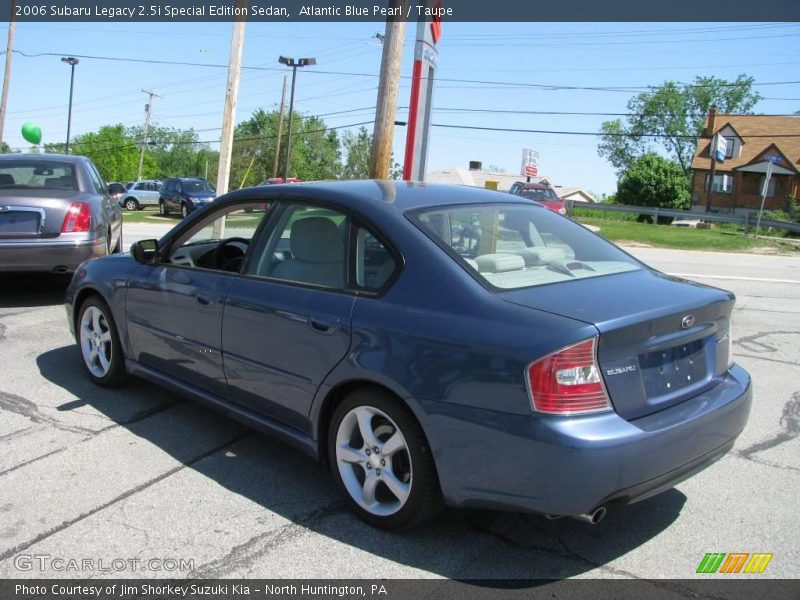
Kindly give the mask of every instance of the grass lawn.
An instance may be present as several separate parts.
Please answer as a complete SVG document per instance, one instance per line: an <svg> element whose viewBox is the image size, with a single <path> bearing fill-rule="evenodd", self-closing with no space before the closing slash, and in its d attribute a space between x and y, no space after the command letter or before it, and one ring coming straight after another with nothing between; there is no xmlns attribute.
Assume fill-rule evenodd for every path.
<svg viewBox="0 0 800 600"><path fill-rule="evenodd" d="M136 211L131 211L123 210L123 221L127 223L141 223L160 224L175 225L180 219L180 214L172 212L169 216L165 217L160 216L157 209L143 209Z"/></svg>
<svg viewBox="0 0 800 600"><path fill-rule="evenodd" d="M590 218L578 218L579 222L601 228L599 234L610 240L624 245L625 243L640 244L656 247L695 250L739 251L766 251L800 254L800 250L791 244L761 239L755 239L727 229L714 228L709 230L637 223L638 222Z"/></svg>

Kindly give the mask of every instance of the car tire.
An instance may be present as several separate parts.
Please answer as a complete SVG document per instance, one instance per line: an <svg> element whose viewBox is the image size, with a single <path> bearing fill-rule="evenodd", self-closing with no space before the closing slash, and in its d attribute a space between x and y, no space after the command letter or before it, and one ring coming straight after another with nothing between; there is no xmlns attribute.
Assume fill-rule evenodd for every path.
<svg viewBox="0 0 800 600"><path fill-rule="evenodd" d="M186 218L190 213L190 211L188 207L185 203L181 203L181 216L182 218Z"/></svg>
<svg viewBox="0 0 800 600"><path fill-rule="evenodd" d="M139 210L140 206L136 198L127 198L125 202L124 206L126 210L133 211Z"/></svg>
<svg viewBox="0 0 800 600"><path fill-rule="evenodd" d="M84 367L90 379L97 385L104 387L113 387L123 384L126 378L124 359L117 328L109 307L98 295L92 295L81 305L76 324L78 345Z"/></svg>
<svg viewBox="0 0 800 600"><path fill-rule="evenodd" d="M350 394L336 407L330 422L328 434L328 455L329 465L337 486L356 515L369 524L381 529L393 530L415 526L435 516L443 506L434 460L422 428L411 411L400 401L385 391L372 388L363 388Z"/></svg>
<svg viewBox="0 0 800 600"><path fill-rule="evenodd" d="M120 225L120 229L118 239L116 244L113 250L112 249L112 254L121 254L123 251L123 237L122 228Z"/></svg>
<svg viewBox="0 0 800 600"><path fill-rule="evenodd" d="M159 212L160 216L164 216L164 217L169 215L169 212L166 206L166 204L164 200L160 200L159 203Z"/></svg>

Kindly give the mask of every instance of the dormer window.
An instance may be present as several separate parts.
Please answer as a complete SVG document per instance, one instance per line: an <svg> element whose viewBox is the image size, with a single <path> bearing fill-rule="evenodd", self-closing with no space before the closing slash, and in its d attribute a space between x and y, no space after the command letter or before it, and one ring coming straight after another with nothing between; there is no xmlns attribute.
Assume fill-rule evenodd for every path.
<svg viewBox="0 0 800 600"><path fill-rule="evenodd" d="M731 158L733 157L734 147L735 142L734 138L727 138L726 141L725 157L727 158Z"/></svg>

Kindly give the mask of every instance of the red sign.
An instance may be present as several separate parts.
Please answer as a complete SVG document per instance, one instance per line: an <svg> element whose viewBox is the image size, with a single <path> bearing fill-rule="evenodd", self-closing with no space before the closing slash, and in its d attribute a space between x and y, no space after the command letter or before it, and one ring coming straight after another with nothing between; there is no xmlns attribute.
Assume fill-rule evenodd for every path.
<svg viewBox="0 0 800 600"><path fill-rule="evenodd" d="M431 33L434 44L438 44L438 42L441 36L441 10L435 10L432 19L430 27L431 27ZM441 9L442 5L441 0L438 0L435 5L435 9Z"/></svg>

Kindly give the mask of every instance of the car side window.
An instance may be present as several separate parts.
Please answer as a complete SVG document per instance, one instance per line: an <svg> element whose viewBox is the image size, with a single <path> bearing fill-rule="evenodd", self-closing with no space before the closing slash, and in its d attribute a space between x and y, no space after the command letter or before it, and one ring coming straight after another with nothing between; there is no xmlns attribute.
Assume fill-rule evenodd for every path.
<svg viewBox="0 0 800 600"><path fill-rule="evenodd" d="M384 244L371 232L367 228L357 227L355 239L355 279L358 287L369 291L379 291L392 278L398 267L396 259Z"/></svg>
<svg viewBox="0 0 800 600"><path fill-rule="evenodd" d="M260 226L270 211L270 205L264 201L244 204L239 204L211 213L180 237L172 246L166 262L176 265L232 272L241 272L245 258Z"/></svg>
<svg viewBox="0 0 800 600"><path fill-rule="evenodd" d="M297 283L336 289L347 289L347 265L346 254L349 220L347 216L334 210L298 203L287 203L281 207L259 254L253 257L248 270L249 274Z"/></svg>
<svg viewBox="0 0 800 600"><path fill-rule="evenodd" d="M107 188L104 184L101 177L97 171L96 168L92 162L87 162L88 170L93 187L94 186L96 193L101 194L106 194Z"/></svg>
<svg viewBox="0 0 800 600"><path fill-rule="evenodd" d="M163 193L168 194L173 192L174 185L174 181L169 181L164 184L163 189Z"/></svg>

